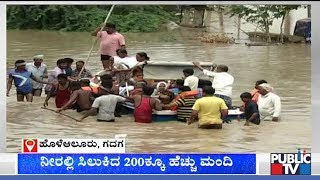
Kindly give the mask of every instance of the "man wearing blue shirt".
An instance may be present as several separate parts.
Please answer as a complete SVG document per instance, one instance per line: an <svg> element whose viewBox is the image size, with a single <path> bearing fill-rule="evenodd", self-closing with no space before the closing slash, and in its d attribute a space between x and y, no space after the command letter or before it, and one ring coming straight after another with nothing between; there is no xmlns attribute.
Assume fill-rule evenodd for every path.
<svg viewBox="0 0 320 180"><path fill-rule="evenodd" d="M14 63L16 68L11 70L9 73L9 78L7 86L7 96L9 96L9 93L12 86L12 84L13 80L16 87L17 95L17 101L24 101L25 96L28 102L32 102L33 98L33 92L32 94L33 89L32 80L36 81L37 82L45 84L49 84L49 83L38 79L25 69L27 63L23 60L18 60Z"/></svg>

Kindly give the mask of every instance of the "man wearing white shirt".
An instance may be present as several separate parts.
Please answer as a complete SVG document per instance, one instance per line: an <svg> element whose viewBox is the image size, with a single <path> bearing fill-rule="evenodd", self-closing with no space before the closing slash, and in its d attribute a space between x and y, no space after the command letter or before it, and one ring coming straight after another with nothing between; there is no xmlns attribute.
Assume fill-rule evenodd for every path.
<svg viewBox="0 0 320 180"><path fill-rule="evenodd" d="M257 102L259 110L260 118L262 120L267 120L278 121L281 111L281 101L280 97L272 92L273 88L268 84L267 83L263 83L258 86L258 89L260 94L258 98L258 102Z"/></svg>
<svg viewBox="0 0 320 180"><path fill-rule="evenodd" d="M37 55L33 57L34 62L32 63L27 63L26 66L26 70L30 72L38 79L43 80L43 78L47 78L48 77L47 66L43 63L44 55ZM33 96L41 96L43 85L42 83L39 83L35 81L32 81L33 89Z"/></svg>
<svg viewBox="0 0 320 180"><path fill-rule="evenodd" d="M63 58L64 59L59 59L57 62L57 66L53 69L54 70L50 72L48 76L48 82L51 83L57 82L58 80L57 78L59 74L66 74L65 68L66 69L67 67L67 61ZM45 86L45 94L48 94L51 90L52 85L49 85L49 84ZM53 97L56 94L52 94Z"/></svg>
<svg viewBox="0 0 320 180"><path fill-rule="evenodd" d="M130 57L127 55L127 51L124 49L118 49L117 51L117 55L119 56L114 56L114 64L122 65L125 69L129 69L133 67L139 63L136 59L135 57Z"/></svg>
<svg viewBox="0 0 320 180"><path fill-rule="evenodd" d="M212 86L215 90L215 96L222 98L225 102L229 109L232 108L232 98L231 100L233 85L234 81L234 77L228 73L228 67L225 65L218 65L216 69L216 71L211 71L207 70L202 67L201 67L199 62L193 62L193 64L197 67L206 75L210 77L213 77Z"/></svg>
<svg viewBox="0 0 320 180"><path fill-rule="evenodd" d="M186 86L190 87L191 90L197 90L198 88L198 84L199 80L198 77L194 76L193 73L194 75L194 70L191 68L187 68L183 70L184 78L185 78L184 81L184 86Z"/></svg>

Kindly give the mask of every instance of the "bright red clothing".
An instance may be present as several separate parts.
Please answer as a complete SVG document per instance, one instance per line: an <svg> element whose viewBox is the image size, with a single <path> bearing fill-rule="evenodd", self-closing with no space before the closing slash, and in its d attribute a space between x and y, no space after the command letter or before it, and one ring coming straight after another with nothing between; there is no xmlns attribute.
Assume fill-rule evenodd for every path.
<svg viewBox="0 0 320 180"><path fill-rule="evenodd" d="M151 98L149 97L142 97L141 100L141 102L139 106L135 107L134 114L135 122L146 123L151 123L152 121L152 115Z"/></svg>
<svg viewBox="0 0 320 180"><path fill-rule="evenodd" d="M55 100L56 106L57 108L61 108L63 106L70 100L71 92L69 89L69 88L64 89L66 90L60 90L59 87L59 85L56 91L56 95Z"/></svg>

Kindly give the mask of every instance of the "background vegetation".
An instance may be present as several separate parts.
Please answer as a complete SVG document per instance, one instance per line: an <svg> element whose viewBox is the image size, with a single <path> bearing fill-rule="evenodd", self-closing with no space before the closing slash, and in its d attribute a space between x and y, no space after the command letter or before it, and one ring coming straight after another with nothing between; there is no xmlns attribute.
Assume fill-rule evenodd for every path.
<svg viewBox="0 0 320 180"><path fill-rule="evenodd" d="M86 5L12 5L7 7L7 29L33 29L48 30L71 31L92 31L103 22L106 17L111 6L93 5L92 6ZM140 6L132 5L130 6L115 6L108 22L116 23L117 29L121 32L154 32L160 30L162 24L166 23L170 20L175 22L179 20L179 17L174 15L180 11L178 6L162 6L158 5L146 6Z"/></svg>

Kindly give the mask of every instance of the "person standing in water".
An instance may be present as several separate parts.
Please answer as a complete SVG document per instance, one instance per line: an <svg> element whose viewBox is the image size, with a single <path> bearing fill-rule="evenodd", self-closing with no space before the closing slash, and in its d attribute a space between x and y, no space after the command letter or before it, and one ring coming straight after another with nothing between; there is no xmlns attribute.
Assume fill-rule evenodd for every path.
<svg viewBox="0 0 320 180"><path fill-rule="evenodd" d="M58 84L53 86L52 87L50 92L48 93L44 103L44 107L48 106L48 102L50 98L52 93L56 94L55 101L56 107L59 108L60 108L66 104L69 100L71 95L71 91L69 87L70 81L68 80L68 76L65 74L59 74L57 78L58 78Z"/></svg>
<svg viewBox="0 0 320 180"><path fill-rule="evenodd" d="M92 93L89 91L83 90L81 87L81 86L80 82L76 81L70 83L70 89L72 92L71 97L70 95L70 100L60 108L59 108L55 111L58 112L58 113L69 108L72 108L77 110L77 112L81 112L86 110L90 110L91 109L92 101L91 102Z"/></svg>
<svg viewBox="0 0 320 180"><path fill-rule="evenodd" d="M151 123L152 121L152 114L153 110L157 110L158 111L162 110L162 108L159 100L150 97L152 94L154 90L155 89L149 86L145 86L144 88L143 86L143 95L137 95L128 97L128 99L133 100L135 109L134 110L134 116L135 122L142 123Z"/></svg>
<svg viewBox="0 0 320 180"><path fill-rule="evenodd" d="M192 108L191 118L187 120L188 124L189 125L194 122L197 118L199 119L199 123L198 127L200 128L207 129L222 129L222 126L223 120L228 114L228 108L223 100L223 99L214 96L215 92L214 88L210 86L204 86L203 89L203 97L197 100L196 101Z"/></svg>
<svg viewBox="0 0 320 180"><path fill-rule="evenodd" d="M269 84L265 83L258 85L258 88L260 95L257 102L259 110L261 120L264 121L264 120L268 121L272 120L273 121L279 121L279 117L281 112L281 101L280 97L272 92L274 90L273 89Z"/></svg>
<svg viewBox="0 0 320 180"><path fill-rule="evenodd" d="M44 56L42 55L37 55L33 57L34 62L32 63L27 63L26 66L26 70L32 73L37 79L42 80L44 79L42 78L48 78L48 73L46 64L43 63ZM33 86L33 96L41 96L43 87L43 84L35 81L32 82Z"/></svg>
<svg viewBox="0 0 320 180"><path fill-rule="evenodd" d="M244 112L246 119L246 123L243 125L248 126L250 122L254 124L259 125L260 123L260 118L259 114L258 105L252 99L252 97L250 93L249 92L245 92L240 95L241 100L244 102Z"/></svg>
<svg viewBox="0 0 320 180"><path fill-rule="evenodd" d="M48 81L49 82L55 84L57 83L57 76L60 74L66 74L67 62L65 59L59 59L56 64L58 65L53 69L53 70L50 74L49 72ZM51 92L51 96L55 96L55 94L52 94L51 89L52 85L46 85L45 88L45 94L49 94L47 93Z"/></svg>
<svg viewBox="0 0 320 180"><path fill-rule="evenodd" d="M199 62L193 62L194 65L198 68L206 75L210 77L213 77L212 86L215 90L215 96L219 97L224 100L229 109L233 108L232 107L232 101L231 96L232 98L232 92L234 80L234 77L228 73L229 68L225 65L218 65L215 71L214 72L212 71L207 70L202 67L201 66Z"/></svg>
<svg viewBox="0 0 320 180"><path fill-rule="evenodd" d="M32 80L37 81L35 82L46 84L51 84L48 82L42 81L37 78L30 72L26 70L26 62L23 60L17 60L15 63L15 69L14 69L9 72L9 78L7 84L7 95L8 97L12 86L12 84L13 80L16 87L17 95L17 101L24 101L24 96L28 102L32 102L33 100L33 89Z"/></svg>

